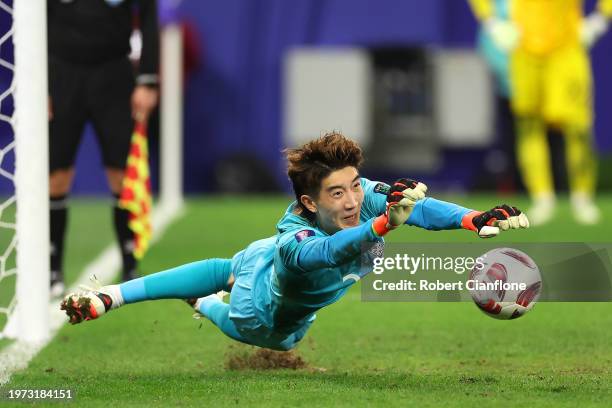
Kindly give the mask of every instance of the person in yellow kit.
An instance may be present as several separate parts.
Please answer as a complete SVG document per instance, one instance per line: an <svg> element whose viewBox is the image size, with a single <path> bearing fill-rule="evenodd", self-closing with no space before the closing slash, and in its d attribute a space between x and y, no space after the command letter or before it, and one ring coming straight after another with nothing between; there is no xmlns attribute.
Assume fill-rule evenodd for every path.
<svg viewBox="0 0 612 408"><path fill-rule="evenodd" d="M595 11L585 17L582 12L583 0L510 0L510 19L506 21L495 18L494 0L469 0L473 12L499 47L510 53L511 105L516 118L518 163L524 183L534 204L529 212L533 225L542 224L552 219L556 201L546 134L546 126L558 127L565 136L567 169L569 178L570 197L574 218L581 224L596 224L600 218L600 212L594 201L596 183L597 161L592 147L593 139L592 77L588 50L608 28L608 21L612 15L612 0L599 0Z"/></svg>

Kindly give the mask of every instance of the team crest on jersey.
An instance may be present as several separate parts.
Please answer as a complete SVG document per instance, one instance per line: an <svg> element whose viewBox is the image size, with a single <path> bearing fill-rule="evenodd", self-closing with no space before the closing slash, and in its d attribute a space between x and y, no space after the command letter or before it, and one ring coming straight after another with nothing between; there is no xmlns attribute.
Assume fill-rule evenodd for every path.
<svg viewBox="0 0 612 408"><path fill-rule="evenodd" d="M380 258L384 257L385 244L384 241L378 241L368 246L367 253L368 257L372 258L370 259L376 258Z"/></svg>
<svg viewBox="0 0 612 408"><path fill-rule="evenodd" d="M315 235L315 232L312 230L307 230L302 230L295 234L295 238L298 243L307 238Z"/></svg>
<svg viewBox="0 0 612 408"><path fill-rule="evenodd" d="M391 187L387 184L382 182L380 182L375 185L374 190L375 193L386 194L389 192L390 188Z"/></svg>

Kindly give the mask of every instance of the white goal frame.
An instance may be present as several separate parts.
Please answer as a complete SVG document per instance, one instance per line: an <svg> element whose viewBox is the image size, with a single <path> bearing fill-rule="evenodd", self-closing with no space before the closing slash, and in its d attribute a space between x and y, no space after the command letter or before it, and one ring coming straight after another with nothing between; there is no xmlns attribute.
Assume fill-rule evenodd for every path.
<svg viewBox="0 0 612 408"><path fill-rule="evenodd" d="M176 22L170 22L162 28L160 46L162 79L160 85L161 96L160 107L160 179L159 206L163 209L171 212L178 211L183 205L183 90L183 43L182 30L180 24Z"/></svg>
<svg viewBox="0 0 612 408"><path fill-rule="evenodd" d="M13 8L13 35L15 67L13 81L15 110L13 117L13 126L15 138L15 166L16 226L17 245L16 260L17 269L15 318L17 319L17 339L26 342L44 342L49 336L49 246L48 128L47 34L47 0L15 0Z"/></svg>

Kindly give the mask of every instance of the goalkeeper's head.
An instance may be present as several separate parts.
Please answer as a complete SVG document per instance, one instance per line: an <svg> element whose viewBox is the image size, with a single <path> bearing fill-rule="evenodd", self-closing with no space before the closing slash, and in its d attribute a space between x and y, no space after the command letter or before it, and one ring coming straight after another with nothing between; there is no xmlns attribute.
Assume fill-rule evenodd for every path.
<svg viewBox="0 0 612 408"><path fill-rule="evenodd" d="M288 161L288 175L292 183L298 205L295 212L314 222L327 233L332 234L342 229L359 225L359 217L364 195L360 180L359 169L363 161L362 151L359 145L338 132L330 132L295 149L286 149L285 153Z"/></svg>

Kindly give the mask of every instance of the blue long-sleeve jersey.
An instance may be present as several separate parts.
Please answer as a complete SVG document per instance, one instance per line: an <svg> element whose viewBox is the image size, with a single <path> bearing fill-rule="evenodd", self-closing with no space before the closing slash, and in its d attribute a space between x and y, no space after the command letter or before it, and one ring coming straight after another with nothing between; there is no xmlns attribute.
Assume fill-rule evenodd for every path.
<svg viewBox="0 0 612 408"><path fill-rule="evenodd" d="M305 218L294 213L296 202L291 204L277 226L277 236L253 243L245 250L242 257L257 257L257 261L240 260L240 265L253 265L255 277L251 288L256 313L261 321L278 332L291 333L312 319L317 310L338 300L349 287L370 271L362 268L362 256L369 256L362 253L362 244L372 244L372 250L380 249L385 241L373 233L372 220L386 210L386 195L375 193L375 188L378 183L362 178L361 182L364 193L364 201L361 208L359 226L342 230L330 235ZM470 210L456 205L431 198L427 198L417 202L407 224L431 230L454 229L461 227L461 219Z"/></svg>

